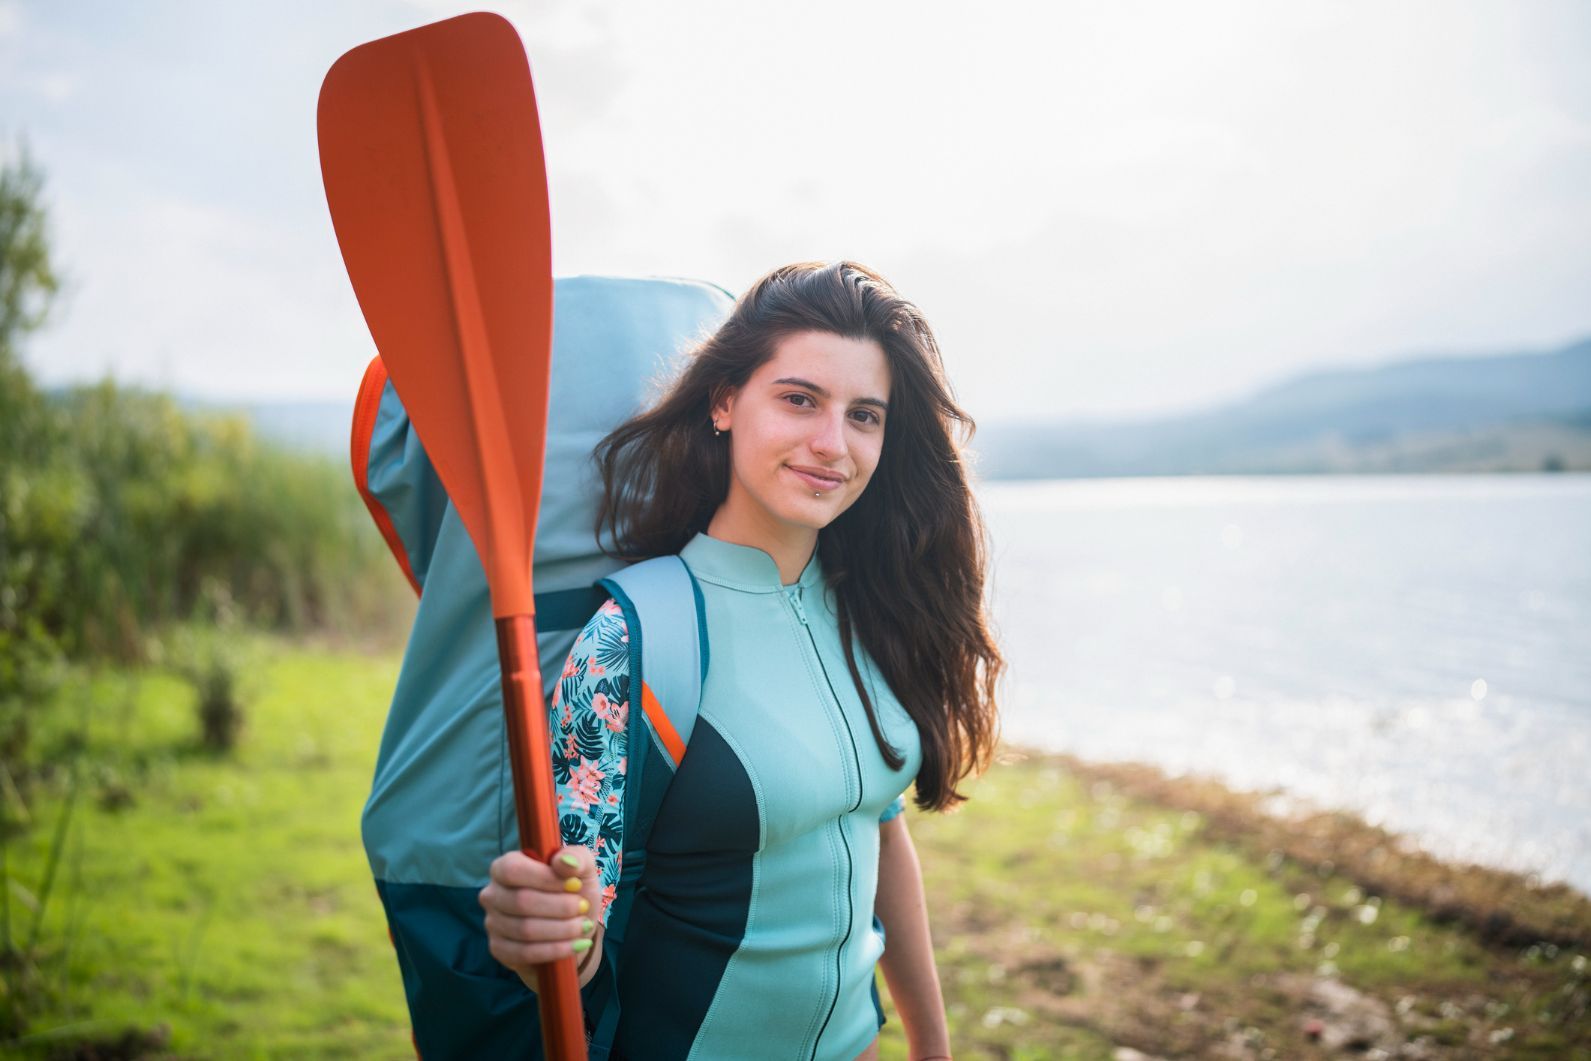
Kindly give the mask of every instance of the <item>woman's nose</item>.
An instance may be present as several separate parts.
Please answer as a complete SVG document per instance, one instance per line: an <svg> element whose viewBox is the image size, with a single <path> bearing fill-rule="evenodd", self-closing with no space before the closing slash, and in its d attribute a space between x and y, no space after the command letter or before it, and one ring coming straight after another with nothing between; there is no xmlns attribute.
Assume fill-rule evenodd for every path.
<svg viewBox="0 0 1591 1061"><path fill-rule="evenodd" d="M821 417L810 443L813 452L831 459L846 454L846 442L842 413L829 413Z"/></svg>

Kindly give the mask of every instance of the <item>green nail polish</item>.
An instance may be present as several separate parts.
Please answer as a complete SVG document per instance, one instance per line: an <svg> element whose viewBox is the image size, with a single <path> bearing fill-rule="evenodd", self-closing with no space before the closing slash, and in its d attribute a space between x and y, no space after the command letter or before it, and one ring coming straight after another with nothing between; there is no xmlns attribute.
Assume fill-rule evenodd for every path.
<svg viewBox="0 0 1591 1061"><path fill-rule="evenodd" d="M565 853L557 856L564 864L573 868L578 868L580 864L578 859L574 856L570 854Z"/></svg>
<svg viewBox="0 0 1591 1061"><path fill-rule="evenodd" d="M571 942L571 947L574 953L582 953L589 949L592 945L592 940L588 939L578 939Z"/></svg>
<svg viewBox="0 0 1591 1061"><path fill-rule="evenodd" d="M585 919L582 923L582 935L589 935L593 932L595 925L591 919Z"/></svg>

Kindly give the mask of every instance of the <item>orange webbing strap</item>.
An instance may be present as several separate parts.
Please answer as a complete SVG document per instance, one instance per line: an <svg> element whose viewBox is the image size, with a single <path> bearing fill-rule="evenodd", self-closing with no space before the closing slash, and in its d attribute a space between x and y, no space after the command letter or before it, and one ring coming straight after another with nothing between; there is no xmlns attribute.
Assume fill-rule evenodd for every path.
<svg viewBox="0 0 1591 1061"><path fill-rule="evenodd" d="M673 761L673 766L677 769L685 753L686 746L655 696L650 686L643 681L641 691L641 700L644 714L663 744L665 750Z"/></svg>
<svg viewBox="0 0 1591 1061"><path fill-rule="evenodd" d="M368 489L369 452L374 428L388 376L385 366L379 355L368 364L356 399L352 426L350 451L353 474L357 488L380 532L417 595L421 593L421 586L411 567L406 549L386 509Z"/></svg>

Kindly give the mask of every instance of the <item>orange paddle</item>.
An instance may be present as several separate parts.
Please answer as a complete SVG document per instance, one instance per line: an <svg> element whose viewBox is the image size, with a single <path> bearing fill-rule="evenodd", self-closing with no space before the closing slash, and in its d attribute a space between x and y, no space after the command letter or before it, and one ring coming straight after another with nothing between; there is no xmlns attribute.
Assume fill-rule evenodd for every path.
<svg viewBox="0 0 1591 1061"><path fill-rule="evenodd" d="M550 224L544 159L532 80L523 46L510 23L495 14L471 13L370 42L345 53L328 71L319 98L318 129L323 178L336 233L361 308L398 394L484 565L495 617L521 848L545 862L561 844L534 625L532 561L543 469L553 325ZM547 1058L584 1060L586 1052L576 965L573 957L538 967L538 998Z"/></svg>

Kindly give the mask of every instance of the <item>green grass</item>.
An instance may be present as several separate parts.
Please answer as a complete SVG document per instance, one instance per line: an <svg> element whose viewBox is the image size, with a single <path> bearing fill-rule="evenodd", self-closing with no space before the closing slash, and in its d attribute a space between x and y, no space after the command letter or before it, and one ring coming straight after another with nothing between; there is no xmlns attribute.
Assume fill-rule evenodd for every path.
<svg viewBox="0 0 1591 1061"><path fill-rule="evenodd" d="M1198 1056L1240 1042L1252 1057L1326 1057L1303 1033L1313 983L1345 983L1394 1013L1400 1036L1468 1056L1591 1057L1591 969L1573 948L1490 946L1458 924L1439 924L1421 907L1370 894L1342 872L1213 834L1210 820L1171 793L1150 801L1060 759L1017 756L967 788L973 799L954 815L906 813L924 865L935 942L957 1057L1106 1059L1121 1044L1165 1056ZM36 957L36 976L9 969L7 1005L26 1005L27 1033L8 1052L37 1057L87 1039L105 1043L136 1030L153 1056L412 1058L400 978L359 838L359 820L399 656L336 652L251 636L253 697L237 753L219 760L199 750L192 689L161 670L77 676L62 689L38 741L48 760L64 763L86 727L81 780ZM30 827L8 847L13 938L25 935L59 817L71 790L70 773L57 768L29 796ZM907 1058L901 1026L885 991L884 1058Z"/></svg>
<svg viewBox="0 0 1591 1061"><path fill-rule="evenodd" d="M1465 1045L1471 1056L1591 1056L1591 970L1568 949L1492 949L1457 927L1438 925L1421 909L1373 896L1328 867L1309 867L1280 855L1210 839L1203 814L1130 797L1108 782L1079 775L1056 760L1018 754L969 788L970 802L956 814L908 819L923 861L933 929L957 1056L1109 1058L1119 1044L1166 1056L1202 1056L1239 1041L1255 1057L1327 1056L1303 1034L1303 1021L1320 1010L1309 1001L1309 986L1324 979L1347 984L1395 1013L1401 1041L1428 1035L1432 1044ZM909 1056L893 1008L886 1001L885 1059Z"/></svg>
<svg viewBox="0 0 1591 1061"><path fill-rule="evenodd" d="M48 1043L63 1024L72 1035L112 1035L125 1027L170 1026L169 1051L184 1056L411 1057L401 983L359 836L359 822L397 659L336 655L260 642L268 651L239 750L231 759L215 759L199 751L191 688L159 672L105 674L62 689L60 717L71 717L73 704L91 703L87 759L98 764L78 800L63 866L44 924L41 976L56 990L54 1002L30 1021L28 1046ZM12 853L14 876L30 892L38 887L53 829L35 827ZM47 821L60 811L62 778L55 798L35 800L34 818ZM14 919L27 909L13 888ZM121 792L131 793L131 805L114 808Z"/></svg>

